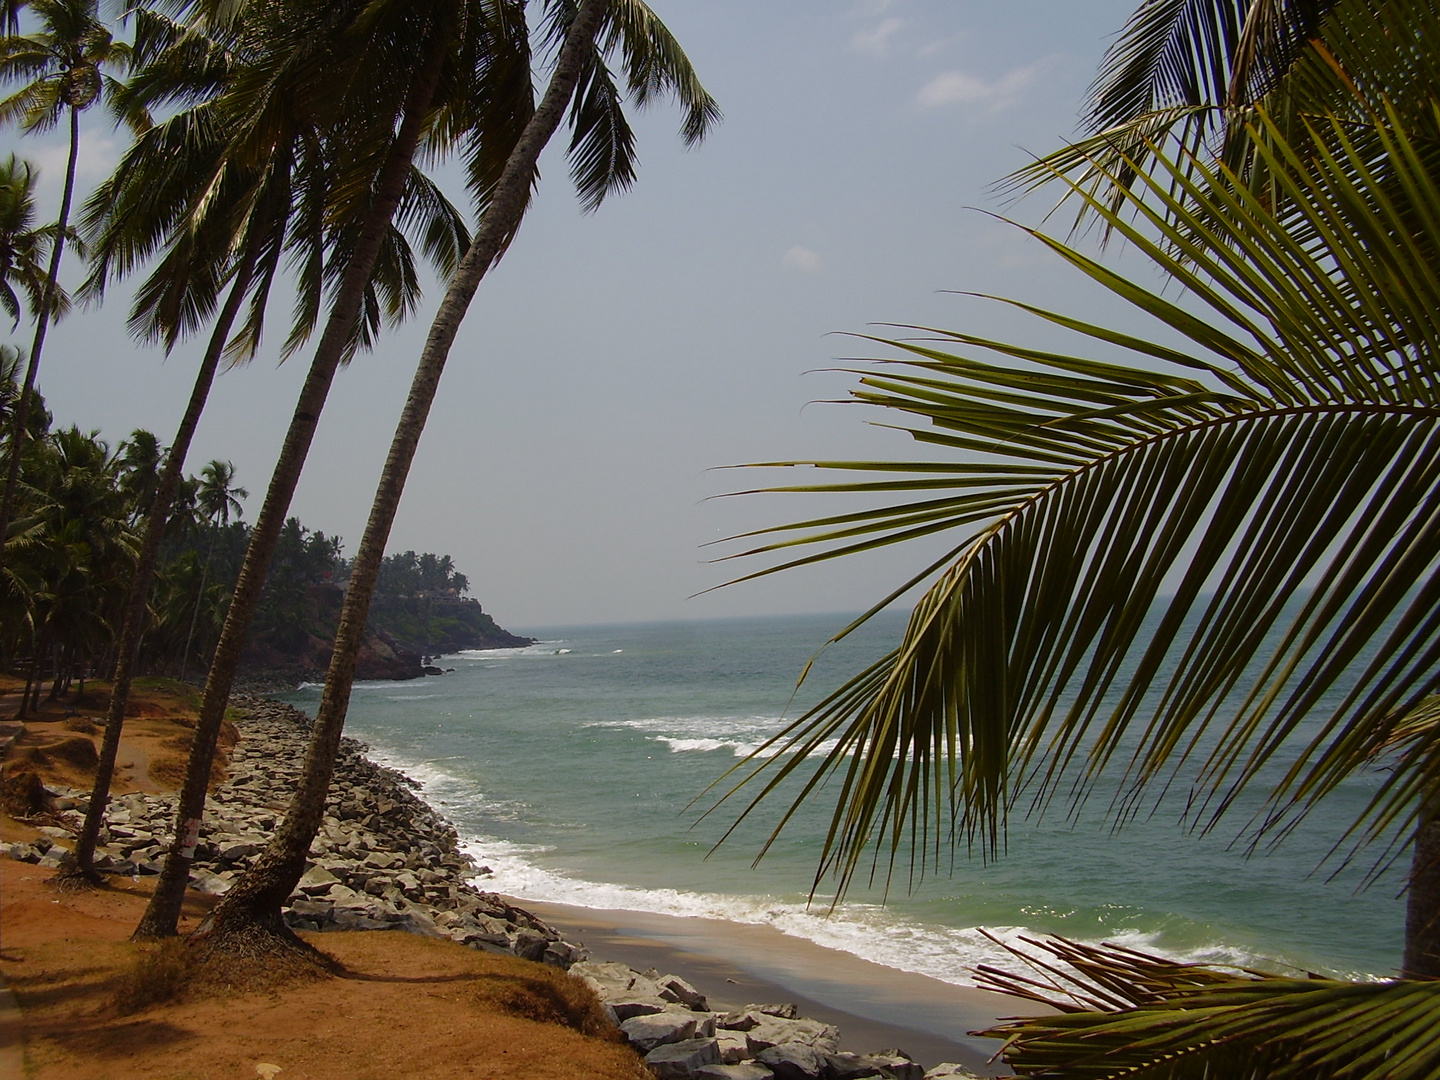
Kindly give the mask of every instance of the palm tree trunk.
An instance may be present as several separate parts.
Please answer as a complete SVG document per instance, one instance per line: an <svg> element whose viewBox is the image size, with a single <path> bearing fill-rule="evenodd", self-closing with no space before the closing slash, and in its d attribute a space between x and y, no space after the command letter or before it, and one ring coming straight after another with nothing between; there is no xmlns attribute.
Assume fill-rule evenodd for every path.
<svg viewBox="0 0 1440 1080"><path fill-rule="evenodd" d="M12 512L35 383L51 312L58 286L58 275L73 197L78 155L79 129L79 110L72 106L70 110L70 140L66 174L57 226L46 280L36 319L36 328L28 360L25 378L13 417L9 449L9 460L5 485L0 501L0 568L3 568L4 544Z"/></svg>
<svg viewBox="0 0 1440 1080"><path fill-rule="evenodd" d="M59 875L67 880L99 882L93 867L94 852L108 799L137 655L147 613L147 600L168 517L190 445L210 392L231 328L247 293L255 265L255 253L252 249L238 269L225 304L213 330L184 413L148 510L144 537L127 598L118 646L116 667L104 734L86 818L71 857L62 865Z"/></svg>
<svg viewBox="0 0 1440 1080"><path fill-rule="evenodd" d="M208 574L208 570L213 558L213 552L218 534L212 531L212 537L207 552L206 560L203 565L199 589L182 654L182 662L180 670L180 681L185 681L188 670L188 661L200 610L203 600ZM212 530L214 526L212 521Z"/></svg>
<svg viewBox="0 0 1440 1080"><path fill-rule="evenodd" d="M1402 974L1406 978L1440 978L1440 792L1431 792L1424 801L1415 836L1407 900L1406 935Z"/></svg>
<svg viewBox="0 0 1440 1080"><path fill-rule="evenodd" d="M332 381L355 325L368 281L383 240L402 197L428 109L438 86L448 42L445 26L437 25L432 32L431 52L410 91L400 125L377 182L374 203L343 278L296 407L260 513L253 528L242 567L209 670L176 818L175 833L159 881L133 938L139 940L175 935L191 862L199 826L218 736L242 649L286 515Z"/></svg>
<svg viewBox="0 0 1440 1080"><path fill-rule="evenodd" d="M260 931L289 937L280 911L304 872L305 857L321 822L375 585L400 498L453 341L477 287L521 221L528 203L531 180L539 155L559 125L576 86L586 54L601 24L609 0L585 0L570 26L544 97L512 150L484 218L438 310L427 339L382 474L361 544L353 563L319 711L312 732L299 784L280 828L250 870L229 890L206 923L212 942Z"/></svg>

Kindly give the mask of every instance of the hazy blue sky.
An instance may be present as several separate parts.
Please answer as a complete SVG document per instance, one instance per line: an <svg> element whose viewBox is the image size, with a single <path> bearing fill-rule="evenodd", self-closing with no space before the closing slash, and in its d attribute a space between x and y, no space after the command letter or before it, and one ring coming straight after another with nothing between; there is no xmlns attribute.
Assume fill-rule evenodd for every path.
<svg viewBox="0 0 1440 1080"><path fill-rule="evenodd" d="M505 626L859 609L881 596L926 554L897 551L797 572L687 600L745 567L711 565L704 544L730 534L819 512L819 501L779 496L709 499L763 479L714 467L773 459L905 455L908 438L867 424L862 408L813 403L842 397L854 378L826 371L839 358L881 351L845 336L884 321L1049 339L1023 317L944 290L992 291L1091 315L1112 304L986 210L1038 222L1048 204L1042 196L1005 208L990 191L996 178L1074 133L1085 86L1135 0L1075 4L1049 0L653 0L725 112L725 122L700 149L682 150L674 110L658 106L641 117L641 175L633 191L582 215L556 146L545 158L539 197L511 252L482 286L453 353L390 546L452 553L486 608ZM103 309L81 312L51 331L40 382L58 422L99 429L113 441L146 426L168 441L188 392L201 342L186 343L169 358L133 343L123 328L128 297L116 289ZM293 508L307 525L343 535L353 552L437 290L411 325L339 376ZM234 460L254 517L309 357L303 353L277 369L273 352L219 380L187 466L192 473L211 457ZM63 168L63 141L5 132L6 144L41 163L51 202ZM96 117L88 130L82 181L92 185L118 156L124 141ZM272 307L270 342L282 340L287 300Z"/></svg>

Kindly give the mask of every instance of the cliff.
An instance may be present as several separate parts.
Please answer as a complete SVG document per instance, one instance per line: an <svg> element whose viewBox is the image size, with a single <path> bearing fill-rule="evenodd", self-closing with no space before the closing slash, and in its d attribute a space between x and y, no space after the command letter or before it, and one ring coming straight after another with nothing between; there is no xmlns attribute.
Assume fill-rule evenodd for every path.
<svg viewBox="0 0 1440 1080"><path fill-rule="evenodd" d="M475 599L445 596L375 597L357 667L357 679L415 679L427 674L423 658L466 649L517 648L532 644L534 639L513 635L498 626ZM257 625L241 661L243 673L272 672L303 678L322 676L330 661L344 593L341 587L327 583L308 586L302 606L282 625Z"/></svg>

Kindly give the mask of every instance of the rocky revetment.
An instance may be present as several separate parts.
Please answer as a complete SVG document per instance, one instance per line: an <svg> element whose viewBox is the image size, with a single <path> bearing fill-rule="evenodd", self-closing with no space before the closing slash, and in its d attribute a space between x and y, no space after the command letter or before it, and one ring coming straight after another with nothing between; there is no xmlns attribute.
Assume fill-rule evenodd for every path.
<svg viewBox="0 0 1440 1080"><path fill-rule="evenodd" d="M595 990L610 1017L657 1077L705 1080L932 1080L973 1075L951 1063L926 1071L898 1049L863 1055L840 1052L838 1028L799 1016L793 1004L749 1004L737 1010L711 1010L705 995L678 976L590 960L587 951L526 910L474 885L490 872L460 848L455 827L417 796L415 781L366 759L364 744L346 738L339 753L323 826L311 849L311 861L287 907L286 918L297 931L402 930L487 951L506 952L565 969ZM298 777L309 717L288 705L259 698L238 698L240 741L231 753L228 774L210 795L191 877L193 889L223 894L262 850ZM169 796L130 792L112 798L97 855L97 869L135 877L159 873L173 822L174 800ZM82 822L88 793L51 784L43 796L55 824L43 826L39 840L6 846L10 858L57 867Z"/></svg>

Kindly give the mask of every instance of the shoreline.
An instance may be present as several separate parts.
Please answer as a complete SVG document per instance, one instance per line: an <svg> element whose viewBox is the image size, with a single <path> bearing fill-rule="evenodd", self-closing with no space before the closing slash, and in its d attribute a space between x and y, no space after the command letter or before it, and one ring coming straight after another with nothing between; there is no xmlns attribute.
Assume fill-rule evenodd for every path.
<svg viewBox="0 0 1440 1080"><path fill-rule="evenodd" d="M1000 1043L969 1036L1021 1005L1012 999L888 967L761 925L523 900L484 890L485 873L463 849L453 823L420 794L420 782L365 755L368 747L347 737L338 756L324 823L310 852L310 866L287 907L286 922L299 931L400 929L485 951L509 953L564 969L586 959L594 961L574 971L599 991L608 1011L643 1055L656 1043L632 1031L627 1016L657 1021L679 1009L697 1035L678 1035L681 1041L750 1045L746 1059L777 1043L797 1039L818 1051L853 1058L896 1050L927 1069L951 1062L978 1076L1003 1072L989 1062ZM246 714L225 781L209 796L190 887L205 893L223 894L263 848L294 784L310 718L292 706L266 698L238 699ZM170 796L116 793L97 852L97 868L137 878L158 872L173 815ZM51 793L56 825L33 842L6 845L6 854L24 862L55 866L84 811L82 791ZM650 982L650 993L613 993L593 980L597 968L617 968L631 986ZM676 977L705 999L696 1003L656 988L657 973ZM760 1040L745 1034L756 1021L773 1028ZM762 1007L774 1020L746 1020Z"/></svg>
<svg viewBox="0 0 1440 1080"><path fill-rule="evenodd" d="M980 1075L1006 1075L1004 1068L989 1062L1001 1044L996 1040L974 1038L969 1033L1015 1013L1021 1002L972 987L964 987L882 965L784 933L772 927L618 909L599 909L509 897L600 959L617 960L639 970L652 969L679 974L707 995L711 1008L738 1009L751 1002L794 1001L802 1015L839 1026L842 1049L863 1053L881 1047L903 1050L928 1067L953 1061Z"/></svg>

